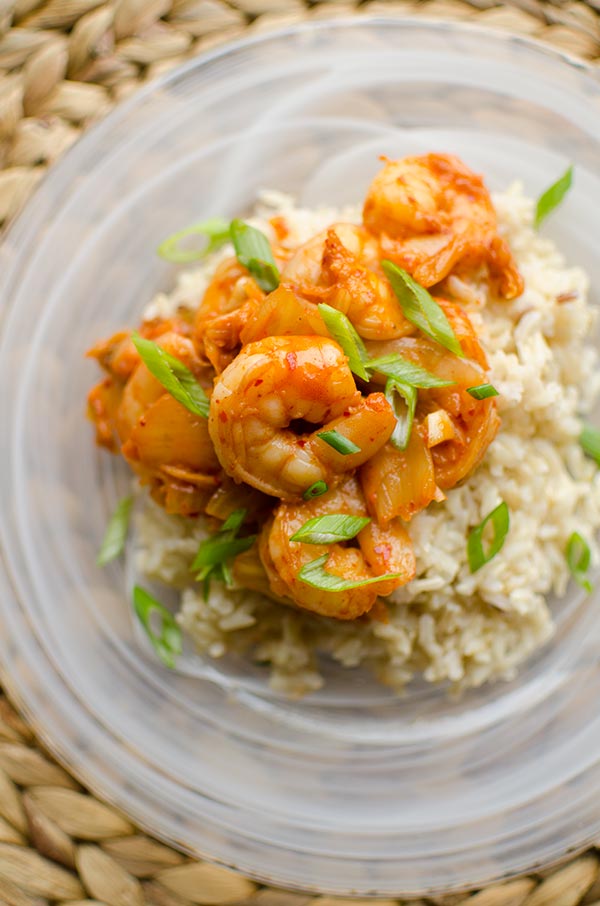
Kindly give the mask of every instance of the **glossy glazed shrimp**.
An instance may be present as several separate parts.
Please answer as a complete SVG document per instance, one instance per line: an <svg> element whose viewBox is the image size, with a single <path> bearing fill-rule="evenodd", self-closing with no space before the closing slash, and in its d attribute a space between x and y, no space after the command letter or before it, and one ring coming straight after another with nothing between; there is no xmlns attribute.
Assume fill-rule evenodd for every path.
<svg viewBox="0 0 600 906"><path fill-rule="evenodd" d="M348 223L338 223L319 234L297 250L285 267L282 276L302 296L314 302L324 302L348 315L360 336L369 339L391 339L414 333L414 327L406 319L389 283L380 268L381 252L378 241L362 227Z"/></svg>
<svg viewBox="0 0 600 906"><path fill-rule="evenodd" d="M307 520L327 514L342 513L346 515L366 516L366 508L360 487L355 478L350 478L337 488L321 497L306 503L283 503L276 509L273 520L264 528L259 541L259 551L270 583L271 593L282 599L290 599L298 606L323 616L344 620L355 619L369 612L380 595L387 595L414 577L416 566L411 542L404 528L398 522L384 529L370 522L357 536L358 548L342 543L327 545L314 545L290 540ZM310 586L297 577L303 566L325 554L329 554L325 569L330 573L348 580L360 581L389 573L400 573L399 578L343 591L330 591Z"/></svg>
<svg viewBox="0 0 600 906"><path fill-rule="evenodd" d="M110 368L114 374L91 391L89 405L96 417L97 430L114 441L115 435L120 441L122 454L145 484L149 485L154 498L170 512L188 516L200 511L215 489L221 469L209 436L206 419L194 415L178 403L151 374L141 360L128 335L117 335L117 341L104 350L105 366ZM162 333L154 331L159 345L186 365L205 383L206 377L202 363L198 360L191 339L173 331ZM105 408L99 412L99 402L103 402ZM114 377L115 372L123 380Z"/></svg>
<svg viewBox="0 0 600 906"><path fill-rule="evenodd" d="M244 481L266 493L286 499L298 498L316 481L323 480L329 485L335 484L343 473L357 468L384 444L394 430L395 418L391 408L382 393L374 393L363 399L357 390L344 353L334 341L323 337L289 336L267 338L247 345L216 381L210 403L209 430L218 457L226 473L238 481ZM336 430L361 448L358 452L343 456L316 435L323 429ZM318 430L306 431L307 424L318 426ZM300 434L293 431L297 424Z"/></svg>
<svg viewBox="0 0 600 906"><path fill-rule="evenodd" d="M108 376L94 386L88 395L88 416L95 425L97 443L114 452L118 450L117 416L126 383L139 364L140 358L131 338L131 331L119 331L106 340L99 341L87 353L88 357L96 359ZM139 331L141 336L155 340L166 334L176 334L184 337L190 335L192 325L183 317L174 317L167 319L156 319L143 322Z"/></svg>
<svg viewBox="0 0 600 906"><path fill-rule="evenodd" d="M428 287L438 283L452 271L487 263L491 276L502 296L509 299L516 297L523 291L523 282L507 243L498 235L497 220L490 196L482 180L457 158L450 155L428 154L396 161L388 161L372 182L367 194L363 212L364 225L379 239L383 255L405 269L422 285Z"/></svg>
<svg viewBox="0 0 600 906"><path fill-rule="evenodd" d="M206 290L196 315L194 326L193 338L198 353L210 363L217 373L221 372L234 358L241 345L240 334L244 326L250 320L264 298L264 293L236 258L227 258L219 264Z"/></svg>

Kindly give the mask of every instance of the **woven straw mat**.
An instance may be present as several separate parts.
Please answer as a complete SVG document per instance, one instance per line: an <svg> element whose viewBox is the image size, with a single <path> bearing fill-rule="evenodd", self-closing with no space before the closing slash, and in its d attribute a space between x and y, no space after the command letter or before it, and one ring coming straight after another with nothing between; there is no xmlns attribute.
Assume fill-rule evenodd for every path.
<svg viewBox="0 0 600 906"><path fill-rule="evenodd" d="M600 0L518 0L504 5L496 0L372 0L368 2L304 2L300 0L7 0L0 0L0 229L6 226L21 208L45 170L87 127L140 85L187 58L223 41L294 21L367 12L465 19L537 38L600 65ZM86 792L44 751L32 731L0 693L0 906L46 906L49 902L74 906L184 906L218 904L253 906L355 906L362 901L310 896L265 888L220 867L188 858L142 834L124 817ZM435 906L572 906L600 903L600 862L594 850L551 873L517 879L468 896L454 895L427 901ZM380 906L396 906L400 900L385 900Z"/></svg>

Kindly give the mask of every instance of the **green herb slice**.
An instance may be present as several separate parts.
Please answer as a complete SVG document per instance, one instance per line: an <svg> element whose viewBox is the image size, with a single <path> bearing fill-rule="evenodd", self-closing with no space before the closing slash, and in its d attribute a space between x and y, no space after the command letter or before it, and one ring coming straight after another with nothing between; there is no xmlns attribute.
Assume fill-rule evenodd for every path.
<svg viewBox="0 0 600 906"><path fill-rule="evenodd" d="M396 425L390 439L390 443L399 450L405 450L408 444L411 435L416 407L418 393L416 387L390 377L386 382L385 391L385 396L392 408L396 419ZM400 409L400 400L402 401Z"/></svg>
<svg viewBox="0 0 600 906"><path fill-rule="evenodd" d="M227 518L218 532L200 543L196 556L190 568L192 572L196 573L196 580L204 583L204 596L206 601L209 593L211 578L224 582L228 588L233 586L233 577L230 568L229 561L239 554L249 549L254 543L257 535L252 535L242 538L236 537L248 513L245 509L239 509L232 512Z"/></svg>
<svg viewBox="0 0 600 906"><path fill-rule="evenodd" d="M420 285L404 270L388 260L383 260L381 264L384 271L389 280L406 318L425 334L458 356L462 357L463 353L459 342L442 309L425 288Z"/></svg>
<svg viewBox="0 0 600 906"><path fill-rule="evenodd" d="M212 218L192 225L173 234L166 238L157 249L158 255L164 259L174 263L189 263L196 260L200 260L230 240L230 223L222 218ZM184 249L180 247L181 241L193 235L201 235L207 237L208 241L202 249Z"/></svg>
<svg viewBox="0 0 600 906"><path fill-rule="evenodd" d="M134 610L157 654L165 666L171 669L175 667L175 655L181 654L182 648L182 634L172 614L148 592L139 586L135 586L133 592L133 600ZM160 617L160 634L156 634L153 630L150 621L154 613Z"/></svg>
<svg viewBox="0 0 600 906"><path fill-rule="evenodd" d="M426 389L453 386L456 382L441 379L419 366L403 358L398 354L393 353L383 357L368 360L366 364L370 370L378 372L403 383L419 388Z"/></svg>
<svg viewBox="0 0 600 906"><path fill-rule="evenodd" d="M330 555L325 554L302 567L298 574L299 579L310 586L334 592L348 590L402 577L401 573L391 573L363 580L352 581L343 579L326 571L324 567Z"/></svg>
<svg viewBox="0 0 600 906"><path fill-rule="evenodd" d="M329 490L327 483L325 481L319 480L306 489L302 495L304 500L310 500L323 495Z"/></svg>
<svg viewBox="0 0 600 906"><path fill-rule="evenodd" d="M341 514L329 514L310 519L289 539L293 541L310 544L330 544L354 538L371 520L367 517L360 517Z"/></svg>
<svg viewBox="0 0 600 906"><path fill-rule="evenodd" d="M174 398L192 413L208 419L209 409L209 400L204 391L190 370L175 357L165 351L155 342L144 338L134 332L131 338L143 362L151 373Z"/></svg>
<svg viewBox="0 0 600 906"><path fill-rule="evenodd" d="M123 552L127 536L133 499L132 495L124 498L118 503L109 520L96 561L97 565L103 566L118 557Z"/></svg>
<svg viewBox="0 0 600 906"><path fill-rule="evenodd" d="M580 445L587 456L595 460L598 465L600 465L600 430L589 424L585 423L580 435L579 440Z"/></svg>
<svg viewBox="0 0 600 906"><path fill-rule="evenodd" d="M593 588L592 584L586 576L590 566L591 560L591 552L588 542L577 532L573 532L568 541L566 549L566 559L571 574L575 580L588 594L592 592Z"/></svg>
<svg viewBox="0 0 600 906"><path fill-rule="evenodd" d="M467 549L470 571L474 573L494 558L503 546L510 526L510 518L508 506L505 502L501 502L498 506L487 515L478 526L471 531L468 538ZM493 540L484 551L483 535L486 525L491 522L493 527Z"/></svg>
<svg viewBox="0 0 600 906"><path fill-rule="evenodd" d="M256 540L256 535L252 535L242 538L236 538L226 537L224 532L202 541L191 567L191 571L199 573L201 580L205 578L203 571L218 566L250 548Z"/></svg>
<svg viewBox="0 0 600 906"><path fill-rule="evenodd" d="M360 447L334 429L333 430L318 432L317 436L326 443L342 455L348 455L362 451Z"/></svg>
<svg viewBox="0 0 600 906"><path fill-rule="evenodd" d="M318 304L318 309L331 336L341 347L348 358L350 368L354 374L366 381L370 381L370 375L365 363L368 359L368 354L363 342L353 325L346 315L325 303Z"/></svg>
<svg viewBox="0 0 600 906"><path fill-rule="evenodd" d="M271 292L279 286L280 277L269 240L264 233L241 220L237 219L231 222L230 229L231 238L238 261L251 273L260 287L266 292Z"/></svg>
<svg viewBox="0 0 600 906"><path fill-rule="evenodd" d="M467 388L467 392L474 398L480 400L500 395L493 385L489 383L485 383L483 384Z"/></svg>
<svg viewBox="0 0 600 906"><path fill-rule="evenodd" d="M222 532L232 531L235 534L241 527L247 515L247 509L241 508L232 512L223 523L220 530Z"/></svg>
<svg viewBox="0 0 600 906"><path fill-rule="evenodd" d="M545 219L561 202L571 187L573 179L573 167L571 164L561 177L544 191L537 202L534 220L534 226L537 229Z"/></svg>

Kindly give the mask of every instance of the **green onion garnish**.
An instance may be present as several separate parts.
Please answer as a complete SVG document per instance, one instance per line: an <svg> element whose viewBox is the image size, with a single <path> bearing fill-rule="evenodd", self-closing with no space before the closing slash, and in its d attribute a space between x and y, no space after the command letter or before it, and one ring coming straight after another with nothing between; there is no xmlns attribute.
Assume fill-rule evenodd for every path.
<svg viewBox="0 0 600 906"><path fill-rule="evenodd" d="M445 387L453 385L457 382L440 379L425 369L403 358L398 354L394 353L377 359L368 360L366 364L370 370L378 372L403 383L422 389Z"/></svg>
<svg viewBox="0 0 600 906"><path fill-rule="evenodd" d="M474 399L481 400L499 395L498 391L490 383L485 383L483 384L467 388L467 391Z"/></svg>
<svg viewBox="0 0 600 906"><path fill-rule="evenodd" d="M310 544L330 544L354 538L371 520L367 517L359 517L340 514L331 514L309 519L290 539L291 541L302 542Z"/></svg>
<svg viewBox="0 0 600 906"><path fill-rule="evenodd" d="M256 539L255 535L248 536L243 538L232 538L224 537L230 533L221 532L205 540L201 544L191 567L192 572L201 573L198 578L202 580L206 578L205 571L223 563L250 548Z"/></svg>
<svg viewBox="0 0 600 906"><path fill-rule="evenodd" d="M393 378L388 378L385 389L385 396L393 409L396 419L396 426L390 438L390 443L399 450L405 450L408 444L412 430L417 400L417 390L414 386L404 383Z"/></svg>
<svg viewBox="0 0 600 906"><path fill-rule="evenodd" d="M220 532L230 531L234 533L234 537L241 527L247 515L247 509L241 508L232 512L226 519L221 527Z"/></svg>
<svg viewBox="0 0 600 906"><path fill-rule="evenodd" d="M182 638L181 631L172 615L164 606L145 590L139 586L135 586L133 592L133 599L134 609L159 658L168 668L173 669L175 665L174 656L182 653ZM157 614L160 619L160 634L156 634L153 630L150 622L153 614Z"/></svg>
<svg viewBox="0 0 600 906"><path fill-rule="evenodd" d="M210 582L212 578L224 582L228 587L232 587L233 583L229 562L234 557L250 548L256 540L256 535L252 535L238 539L237 534L243 523L246 516L246 509L239 509L230 514L218 532L200 543L196 556L190 568L192 572L196 573L196 580L204 583L204 595L206 600L210 589Z"/></svg>
<svg viewBox="0 0 600 906"><path fill-rule="evenodd" d="M97 565L103 566L117 557L123 552L127 535L133 498L129 496L124 498L118 503L109 520L96 561Z"/></svg>
<svg viewBox="0 0 600 906"><path fill-rule="evenodd" d="M300 580L311 586L333 592L347 590L402 577L401 573L391 573L367 579L354 581L343 579L327 572L324 568L330 554L325 554L302 567L298 574Z"/></svg>
<svg viewBox="0 0 600 906"><path fill-rule="evenodd" d="M238 260L253 276L260 287L267 292L275 290L279 285L279 274L269 241L261 231L240 220L236 219L231 222L230 229L231 240Z"/></svg>
<svg viewBox="0 0 600 906"><path fill-rule="evenodd" d="M571 187L573 178L573 167L571 164L562 176L542 193L537 202L534 220L534 226L537 229L543 221L561 202Z"/></svg>
<svg viewBox="0 0 600 906"><path fill-rule="evenodd" d="M442 309L425 288L420 285L404 270L388 260L382 260L382 267L391 284L393 290L397 297L405 317L425 334L458 356L462 357L463 353L459 342Z"/></svg>
<svg viewBox="0 0 600 906"><path fill-rule="evenodd" d="M323 495L328 491L328 486L325 481L319 480L305 490L302 496L304 500L310 500Z"/></svg>
<svg viewBox="0 0 600 906"><path fill-rule="evenodd" d="M509 509L505 502L501 502L498 506L487 515L480 524L471 531L468 538L467 550L470 569L472 574L494 558L501 549L505 541L510 525ZM483 545L483 534L488 522L492 523L494 533L493 538L486 551Z"/></svg>
<svg viewBox="0 0 600 906"><path fill-rule="evenodd" d="M171 262L178 263L188 263L192 261L201 259L230 240L230 222L220 218L212 218L205 221L199 222L173 234L163 241L157 250L159 256ZM208 237L208 241L202 249L181 249L180 242L191 235L202 235Z"/></svg>
<svg viewBox="0 0 600 906"><path fill-rule="evenodd" d="M158 344L153 341L143 338L134 332L131 338L143 362L152 374L175 399L191 412L204 418L208 418L209 410L209 400L204 391L190 370L179 360L162 349Z"/></svg>
<svg viewBox="0 0 600 906"><path fill-rule="evenodd" d="M577 532L573 532L568 541L566 549L566 559L571 574L577 583L589 593L594 589L591 583L585 576L589 569L591 560L591 553L589 545L583 537Z"/></svg>
<svg viewBox="0 0 600 906"><path fill-rule="evenodd" d="M580 435L579 440L580 445L587 456L595 460L598 465L600 465L600 431L591 425L585 423Z"/></svg>
<svg viewBox="0 0 600 906"><path fill-rule="evenodd" d="M347 455L359 452L362 449L349 439L342 435L336 430L317 432L318 437L342 455Z"/></svg>
<svg viewBox="0 0 600 906"><path fill-rule="evenodd" d="M368 359L368 354L360 336L346 315L327 304L322 303L318 305L318 309L328 330L332 337L341 347L348 358L350 369L359 377L366 381L370 381L370 375L365 365Z"/></svg>

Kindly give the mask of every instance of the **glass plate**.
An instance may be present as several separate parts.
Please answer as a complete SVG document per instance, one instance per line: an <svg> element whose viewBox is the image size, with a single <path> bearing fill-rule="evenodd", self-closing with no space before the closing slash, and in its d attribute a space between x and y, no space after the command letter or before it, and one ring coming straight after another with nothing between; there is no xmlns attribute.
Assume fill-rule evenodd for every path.
<svg viewBox="0 0 600 906"><path fill-rule="evenodd" d="M173 283L174 270L153 253L160 240L182 225L205 216L243 214L264 186L295 193L305 205L359 201L378 165L377 158L441 148L460 155L498 189L519 177L534 196L574 161L577 183L548 230L571 261L588 269L594 287L600 285L597 242L600 201L600 83L588 68L528 41L463 25L355 17L351 20L305 25L239 43L197 59L145 88L88 133L51 171L1 248L0 436L4 466L1 481L0 651L5 680L37 729L76 775L154 834L193 853L215 859L272 884L344 894L416 894L479 885L553 860L595 838L600 831L599 601L582 602L580 593L553 605L558 625L554 641L528 662L517 681L485 687L458 700L416 682L400 700L359 672L331 667L323 692L293 704L270 692L262 670L235 659L207 663L192 655L178 674L163 669L135 635L130 615L125 564L98 570L94 559L109 513L130 482L122 463L94 449L83 401L97 371L82 355L94 340L135 321L149 298Z"/></svg>

